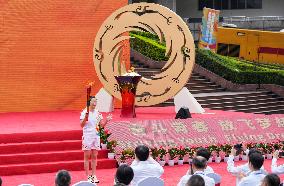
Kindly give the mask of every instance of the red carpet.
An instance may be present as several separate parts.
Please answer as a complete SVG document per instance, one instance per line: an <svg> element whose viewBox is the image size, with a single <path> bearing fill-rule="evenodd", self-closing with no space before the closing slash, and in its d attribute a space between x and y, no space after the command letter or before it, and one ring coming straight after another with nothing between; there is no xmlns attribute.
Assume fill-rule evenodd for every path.
<svg viewBox="0 0 284 186"><path fill-rule="evenodd" d="M1 129L0 134L23 133L47 132L56 131L60 131L81 130L79 123L79 117L81 111L52 111L50 112L31 112L15 113L11 112L7 113L0 113L0 127ZM175 116L174 106L168 107L140 107L136 108L137 119L173 119ZM192 118L206 118L222 116L228 116L228 117L237 115L239 116L246 115L244 116L254 115L249 113L233 112L228 111L212 110L206 109L206 114L192 114ZM113 120L117 121L121 120L120 115L120 109L116 109L113 113Z"/></svg>
<svg viewBox="0 0 284 186"><path fill-rule="evenodd" d="M43 174L31 174L27 175L9 176L2 176L3 182L3 186L13 186L18 185L22 183L30 183L36 186L50 186L54 185L54 181L55 173L47 173ZM166 166L165 171L163 178L165 180L166 186L176 186L180 178L185 174L189 167L189 165L187 164L182 166L176 166L172 167ZM235 178L227 173L226 167L226 163L223 162L219 164L214 163L208 164L213 168L215 172L222 175L222 181L221 186L235 186ZM97 173L100 182L99 186L109 186L113 185L113 179L116 169L100 169ZM71 171L72 183L75 183L85 178L83 171ZM266 160L264 165L266 170L270 171L271 160ZM284 164L284 158L280 159L278 164ZM237 162L237 164L243 164L246 162ZM280 180L284 180L284 175L282 175Z"/></svg>

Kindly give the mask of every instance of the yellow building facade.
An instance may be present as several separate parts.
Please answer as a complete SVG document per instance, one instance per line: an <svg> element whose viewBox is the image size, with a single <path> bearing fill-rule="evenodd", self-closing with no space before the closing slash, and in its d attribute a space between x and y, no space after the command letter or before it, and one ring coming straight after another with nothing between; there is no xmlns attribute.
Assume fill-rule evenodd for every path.
<svg viewBox="0 0 284 186"><path fill-rule="evenodd" d="M242 58L246 60L257 62L275 64L284 64L284 33L278 32L274 32L253 30L230 28L218 27L217 46L217 53L222 55Z"/></svg>

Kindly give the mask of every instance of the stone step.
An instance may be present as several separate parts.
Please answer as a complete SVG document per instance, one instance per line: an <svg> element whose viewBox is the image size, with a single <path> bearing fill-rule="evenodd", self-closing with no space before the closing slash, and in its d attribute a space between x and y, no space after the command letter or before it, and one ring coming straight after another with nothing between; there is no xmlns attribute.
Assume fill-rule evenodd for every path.
<svg viewBox="0 0 284 186"><path fill-rule="evenodd" d="M284 114L284 98L280 97L272 92L265 90L254 91L240 92L230 92L206 78L202 76L197 73L192 72L191 76L189 80L185 85L201 105L205 108L220 110L231 110L239 112L259 113L266 114ZM142 63L138 61L134 61L131 58L131 66L135 67L135 71L140 74L144 77L150 79L156 74L161 73L160 69L152 69L148 67ZM157 105L158 106L173 106L174 104L173 98L166 101Z"/></svg>
<svg viewBox="0 0 284 186"><path fill-rule="evenodd" d="M200 101L199 99L198 101L201 105L205 107L210 106L227 105L243 104L259 102L262 103L273 103L278 104L278 101L280 101L276 98L268 98L266 99L249 100L236 100L232 99L231 101L226 101L220 102L220 100L218 100L215 102L210 102L206 100ZM281 103L284 103L284 101L281 101Z"/></svg>
<svg viewBox="0 0 284 186"><path fill-rule="evenodd" d="M206 107L211 108L219 107L226 108L232 108L230 109L239 108L248 108L246 107L253 108L260 108L266 106L268 107L273 106L277 106L282 107L284 108L284 102L277 103L277 105L274 103L276 102L256 102L252 103L242 103L236 104L238 103L230 104L207 104ZM204 106L206 105L202 104L200 105Z"/></svg>
<svg viewBox="0 0 284 186"><path fill-rule="evenodd" d="M236 107L232 106L214 107L209 107L207 108L219 110L221 109L224 110L237 111L246 112L250 112L250 113L263 111L271 109L276 110L280 109L284 109L284 105L261 105L260 107L260 105L256 107L257 106L250 105L252 106L246 105L242 106L234 106Z"/></svg>

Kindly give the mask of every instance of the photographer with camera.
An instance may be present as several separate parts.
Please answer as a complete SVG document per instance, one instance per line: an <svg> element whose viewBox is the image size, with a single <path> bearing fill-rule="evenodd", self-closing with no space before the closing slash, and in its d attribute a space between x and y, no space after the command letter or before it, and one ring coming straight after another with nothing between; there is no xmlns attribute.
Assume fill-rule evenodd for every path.
<svg viewBox="0 0 284 186"><path fill-rule="evenodd" d="M245 165L235 166L234 163L234 157L238 155L244 151L249 155L248 156L253 153L257 153L261 154L261 152L255 149L251 149L249 150L242 147L242 144L238 144L234 146L235 147L231 149L231 153L227 162L227 171L235 176L236 176L236 185L238 185L238 184L243 177L248 176L251 171L249 167L249 163L243 164ZM261 172L263 172L263 174L267 174L267 173L262 166L261 168Z"/></svg>
<svg viewBox="0 0 284 186"><path fill-rule="evenodd" d="M246 177L243 177L237 186L254 186L261 185L262 181L266 175L260 170L263 165L264 161L264 157L260 153L256 152L249 154L249 162L248 164L250 171L249 175L246 175Z"/></svg>

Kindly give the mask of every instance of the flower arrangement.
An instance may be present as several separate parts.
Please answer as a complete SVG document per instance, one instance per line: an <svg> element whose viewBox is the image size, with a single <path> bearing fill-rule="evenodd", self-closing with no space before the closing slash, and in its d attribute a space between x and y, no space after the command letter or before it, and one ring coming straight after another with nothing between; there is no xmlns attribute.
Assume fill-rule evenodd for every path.
<svg viewBox="0 0 284 186"><path fill-rule="evenodd" d="M233 145L227 144L224 144L220 145L220 150L225 153L225 157L228 157L231 152L232 146Z"/></svg>
<svg viewBox="0 0 284 186"><path fill-rule="evenodd" d="M177 153L179 160L183 160L184 157L187 153L186 149L182 146L181 146L177 149Z"/></svg>
<svg viewBox="0 0 284 186"><path fill-rule="evenodd" d="M134 150L129 148L128 149L124 149L121 153L120 159L121 161L121 163L125 163L127 159L134 159L135 155L134 157Z"/></svg>
<svg viewBox="0 0 284 186"><path fill-rule="evenodd" d="M164 161L164 157L167 153L166 149L161 146L158 150L159 156L160 161Z"/></svg>
<svg viewBox="0 0 284 186"><path fill-rule="evenodd" d="M263 155L266 154L267 154L266 144L262 143L259 143L255 145L255 148L260 151Z"/></svg>
<svg viewBox="0 0 284 186"><path fill-rule="evenodd" d="M108 142L108 138L110 137L111 133L111 132L103 127L99 127L99 131L100 139L103 144L107 144Z"/></svg>
<svg viewBox="0 0 284 186"><path fill-rule="evenodd" d="M162 147L156 148L158 147L151 148L151 153L152 157L156 160L160 160L159 164L160 163L165 160L165 155L169 153L169 159L173 161L176 157L180 158L178 159L182 161L185 155L189 155L189 158L192 158L197 148L193 146L189 147L181 147L183 146L175 147L171 147L168 149L165 147L160 146ZM284 147L283 142L281 141L274 141L276 142L264 143L249 143L245 144L248 149L255 148L259 150L264 154L269 154L271 155L266 157L272 157L271 154L272 153L276 150L280 150L281 151ZM219 163L223 158L225 162L226 160L226 156L229 156L233 147L233 145L229 144L214 144L207 147L206 148L211 152L214 157L215 154L215 162ZM117 151L119 156L116 157L118 161L119 162L124 163L128 163L133 160L134 158L134 150L132 149L125 149L119 152L120 147L116 147L118 143L114 140L107 142L107 146L111 153L112 152ZM216 156L219 155L219 157Z"/></svg>
<svg viewBox="0 0 284 186"><path fill-rule="evenodd" d="M283 151L282 147L283 149L283 144L279 141L275 142L272 143L274 151L275 150L281 150L282 149Z"/></svg>
<svg viewBox="0 0 284 186"><path fill-rule="evenodd" d="M192 158L196 150L196 148L194 147L186 147L185 150L187 155L188 153L190 159L191 158Z"/></svg>
<svg viewBox="0 0 284 186"><path fill-rule="evenodd" d="M155 147L153 148L151 148L151 154L154 160L158 160L157 159L159 155L159 149Z"/></svg>
<svg viewBox="0 0 284 186"><path fill-rule="evenodd" d="M109 149L110 153L114 153L115 149L115 148L117 145L117 141L116 140L112 140L112 141L107 142L107 148Z"/></svg>
<svg viewBox="0 0 284 186"><path fill-rule="evenodd" d="M251 149L256 147L256 143L250 142L251 143L247 143L246 146L248 149Z"/></svg>
<svg viewBox="0 0 284 186"><path fill-rule="evenodd" d="M174 160L177 156L178 152L178 149L175 147L171 147L173 148L168 149L168 153L170 157L170 160Z"/></svg>
<svg viewBox="0 0 284 186"><path fill-rule="evenodd" d="M273 145L273 143L268 143L264 145L265 150L266 148L266 153L268 154L272 154L274 150Z"/></svg>

